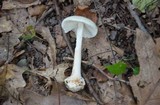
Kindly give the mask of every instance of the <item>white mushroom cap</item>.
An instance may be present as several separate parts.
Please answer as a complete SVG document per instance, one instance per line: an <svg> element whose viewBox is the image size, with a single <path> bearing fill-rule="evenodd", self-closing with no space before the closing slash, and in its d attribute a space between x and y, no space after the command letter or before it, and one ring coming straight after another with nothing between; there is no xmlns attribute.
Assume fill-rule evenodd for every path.
<svg viewBox="0 0 160 105"><path fill-rule="evenodd" d="M97 27L95 23L89 19L81 16L71 16L69 17L64 19L62 23L62 28L63 28L65 33L66 33L72 30L73 31L76 33L77 32L78 24L79 23L83 23L84 27L83 32L83 37L86 38L90 38L96 36L96 35L98 31Z"/></svg>

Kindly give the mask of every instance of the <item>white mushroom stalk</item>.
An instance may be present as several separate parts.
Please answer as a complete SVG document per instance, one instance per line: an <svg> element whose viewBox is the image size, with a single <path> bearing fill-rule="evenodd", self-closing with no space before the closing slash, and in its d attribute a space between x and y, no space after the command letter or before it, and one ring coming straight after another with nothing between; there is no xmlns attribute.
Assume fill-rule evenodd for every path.
<svg viewBox="0 0 160 105"><path fill-rule="evenodd" d="M96 26L94 22L93 22L87 18L80 16L71 16L63 20L62 25L62 27L65 33L66 33L72 30L73 31L76 33L76 45L74 57L74 62L72 70L71 76L70 76L64 80L66 86L70 91L75 92L76 92L84 88L85 84L85 82L82 76L81 75L81 57L82 41L83 37L89 38L93 37L97 34L97 30L98 31Z"/></svg>

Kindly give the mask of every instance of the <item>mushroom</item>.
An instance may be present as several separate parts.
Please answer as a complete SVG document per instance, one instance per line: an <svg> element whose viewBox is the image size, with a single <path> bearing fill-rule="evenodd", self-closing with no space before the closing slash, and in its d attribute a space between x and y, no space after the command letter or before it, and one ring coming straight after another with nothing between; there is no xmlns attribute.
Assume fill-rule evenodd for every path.
<svg viewBox="0 0 160 105"><path fill-rule="evenodd" d="M76 92L84 88L85 84L85 82L82 76L81 75L81 54L82 44L82 40L83 36L85 38L91 38L95 36L96 36L96 35L98 31L97 27L94 22L93 23L90 19L80 16L72 16L65 18L62 22L62 24L61 24L64 31L66 33L70 31L74 31L76 34L76 44L74 56L74 61L71 75L67 78L64 81L65 84L68 89L73 92Z"/></svg>

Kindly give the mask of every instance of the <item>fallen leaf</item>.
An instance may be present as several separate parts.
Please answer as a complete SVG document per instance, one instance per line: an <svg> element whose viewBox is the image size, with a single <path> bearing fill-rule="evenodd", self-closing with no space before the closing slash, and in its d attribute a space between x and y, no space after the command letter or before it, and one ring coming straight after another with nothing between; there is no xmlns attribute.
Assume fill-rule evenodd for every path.
<svg viewBox="0 0 160 105"><path fill-rule="evenodd" d="M38 0L32 3L28 4L24 4L19 2L15 0L6 0L8 1L3 1L2 5L2 9L5 10L7 10L19 8L26 8L31 6L36 5L40 3L40 1Z"/></svg>
<svg viewBox="0 0 160 105"><path fill-rule="evenodd" d="M112 81L109 81L105 82L99 83L99 87L97 89L98 94L103 102L106 104L104 105L108 104L109 105L114 105L115 103L115 99L114 101L115 97L115 92L114 88L113 83ZM132 95L129 89L126 85L122 83L121 86L119 82L116 82L116 94L117 100L116 100L118 105L136 105L134 102L133 97L132 99ZM96 87L95 85L94 87Z"/></svg>
<svg viewBox="0 0 160 105"><path fill-rule="evenodd" d="M135 97L137 98L138 102L139 105L159 105L160 103L159 99L160 97L160 86L158 81L160 80L160 74L159 70L160 66L160 58L155 51L155 44L151 36L145 33L139 29L137 29L136 32L136 40L135 45L136 51L138 58L140 66L140 72L139 74L135 76L133 75L130 79L130 83L132 87L133 92Z"/></svg>
<svg viewBox="0 0 160 105"><path fill-rule="evenodd" d="M70 97L61 92L59 93L60 95L60 97L59 98L58 93L52 92L52 94L48 96L43 96L39 95L32 91L27 89L21 89L20 92L20 99L23 100L23 104L28 105L60 105L58 104L63 105L87 105L85 101L77 99L73 97ZM53 85L54 89L56 86L57 85ZM59 104L59 99L60 98L60 102ZM8 105L7 103L6 105Z"/></svg>
<svg viewBox="0 0 160 105"><path fill-rule="evenodd" d="M97 14L96 13L91 11L88 7L84 7L84 8L78 6L76 9L74 14L79 16L83 16L90 19L94 22L96 23L98 19L97 16Z"/></svg>
<svg viewBox="0 0 160 105"><path fill-rule="evenodd" d="M33 18L30 18L30 17L26 9L15 9L17 10L14 9L12 10L10 10L9 13L10 18L13 23L13 27L15 32L13 32L19 35L19 36L23 34L22 33L26 30L26 27L30 26L34 26L35 22Z"/></svg>
<svg viewBox="0 0 160 105"><path fill-rule="evenodd" d="M14 0L24 4L30 4L36 1L37 0Z"/></svg>
<svg viewBox="0 0 160 105"><path fill-rule="evenodd" d="M12 26L11 21L7 20L6 17L1 17L0 20L0 33L4 32L8 32L12 30Z"/></svg>
<svg viewBox="0 0 160 105"><path fill-rule="evenodd" d="M18 88L23 87L27 84L26 83L23 78L22 75L23 72L25 71L24 68L21 68L13 64L7 64L3 66L0 68L0 71L2 71L0 74L0 85L4 85L1 83L3 82L5 83L5 87L9 93L10 95L11 96L18 97L18 93L19 94L17 90Z"/></svg>
<svg viewBox="0 0 160 105"><path fill-rule="evenodd" d="M63 82L66 77L64 73L67 68L69 68L69 65L71 65L67 63L63 63L58 65L53 69L54 68L48 68L44 71L37 71L36 73L47 78L48 79L52 77L55 77L57 81L57 82L62 83L63 83Z"/></svg>
<svg viewBox="0 0 160 105"><path fill-rule="evenodd" d="M43 42L35 41L34 40L33 44L35 48L39 51L44 54L46 54L47 50L47 46L43 44L41 43Z"/></svg>
<svg viewBox="0 0 160 105"><path fill-rule="evenodd" d="M91 0L75 0L73 1L74 5L74 6L78 6L77 5L85 7L83 6L89 6L91 4Z"/></svg>
<svg viewBox="0 0 160 105"><path fill-rule="evenodd" d="M29 6L28 11L30 15L31 16L41 16L44 11L46 10L46 6L44 5L37 5L34 7L30 7Z"/></svg>
<svg viewBox="0 0 160 105"><path fill-rule="evenodd" d="M155 48L156 46L155 50L159 57L160 57L160 38L157 38L155 39L156 43Z"/></svg>
<svg viewBox="0 0 160 105"><path fill-rule="evenodd" d="M7 59L7 48L4 46L0 45L0 66L5 63L5 62Z"/></svg>
<svg viewBox="0 0 160 105"><path fill-rule="evenodd" d="M4 33L0 34L3 36L0 38L0 42L1 48L4 48L0 50L2 50L2 56L1 54L2 60L1 58L2 62L3 64L3 60L7 61L5 60L11 60L13 58L14 54L13 55L14 50L14 46L18 44L20 42L18 38L19 38L18 34L16 34L12 31L13 32ZM9 46L9 50L8 48ZM4 54L5 53L7 54Z"/></svg>
<svg viewBox="0 0 160 105"><path fill-rule="evenodd" d="M57 63L56 62L56 54L57 54L55 41L50 32L49 28L47 27L41 26L37 26L36 28L36 32L40 34L40 36L41 34L43 38L46 39L49 44L49 48L50 46L52 53L51 51L52 56L51 54L53 62L53 67L55 67Z"/></svg>
<svg viewBox="0 0 160 105"><path fill-rule="evenodd" d="M67 46L66 42L61 34L62 32L61 33L61 29L60 25L58 25L54 26L54 28L55 36L57 48L65 48Z"/></svg>

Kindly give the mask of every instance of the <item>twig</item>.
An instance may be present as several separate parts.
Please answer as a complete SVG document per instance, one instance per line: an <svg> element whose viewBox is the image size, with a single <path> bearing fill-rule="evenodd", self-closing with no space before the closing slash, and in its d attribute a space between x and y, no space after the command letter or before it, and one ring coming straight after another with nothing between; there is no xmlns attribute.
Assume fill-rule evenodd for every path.
<svg viewBox="0 0 160 105"><path fill-rule="evenodd" d="M62 22L62 18L60 14L60 11L57 0L54 0L55 7L56 9L57 19L59 22L59 26ZM66 34L63 32L62 28L60 29L62 30L61 33L63 36L64 40L65 40L70 51L72 56L74 56L73 50L69 41ZM60 27L61 27L61 26L60 25Z"/></svg>
<svg viewBox="0 0 160 105"><path fill-rule="evenodd" d="M45 11L44 12L40 18L38 19L35 25L36 26L49 14L52 12L53 12L54 8L54 6L51 7L51 8Z"/></svg>
<svg viewBox="0 0 160 105"><path fill-rule="evenodd" d="M148 31L146 30L139 17L136 12L132 9L132 6L129 0L127 2L128 6L127 7L132 16L135 20L138 25L138 26L143 32L148 33L145 35L149 35Z"/></svg>
<svg viewBox="0 0 160 105"><path fill-rule="evenodd" d="M92 87L88 79L83 71L82 70L82 75L84 78L88 86L90 92L94 97L96 101L99 105L103 105L104 104L98 97L96 93Z"/></svg>
<svg viewBox="0 0 160 105"><path fill-rule="evenodd" d="M103 75L109 79L109 80L113 81L117 81L122 82L128 85L129 85L131 84L127 81L120 79L116 77L117 78L114 78L108 75L104 72L103 71L101 68L92 63L86 62L88 61L83 61L82 59L82 63L86 65L92 66L93 67ZM73 61L74 59L70 57L66 57L62 58L65 60L69 60Z"/></svg>

